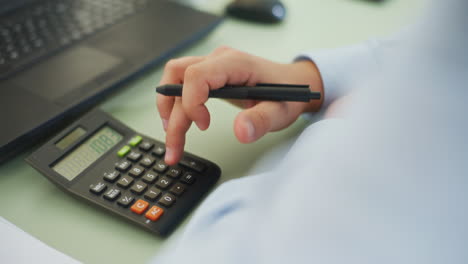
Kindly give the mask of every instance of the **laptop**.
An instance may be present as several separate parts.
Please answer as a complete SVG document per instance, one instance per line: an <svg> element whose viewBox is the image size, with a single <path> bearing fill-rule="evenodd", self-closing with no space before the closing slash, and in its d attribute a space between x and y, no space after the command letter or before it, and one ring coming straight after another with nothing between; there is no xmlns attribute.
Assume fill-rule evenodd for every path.
<svg viewBox="0 0 468 264"><path fill-rule="evenodd" d="M178 51L206 35L220 23L221 17L192 9L179 3L163 0L0 0L0 118L1 122L0 143L0 164L49 136L78 117L122 84L152 66L165 62Z"/></svg>

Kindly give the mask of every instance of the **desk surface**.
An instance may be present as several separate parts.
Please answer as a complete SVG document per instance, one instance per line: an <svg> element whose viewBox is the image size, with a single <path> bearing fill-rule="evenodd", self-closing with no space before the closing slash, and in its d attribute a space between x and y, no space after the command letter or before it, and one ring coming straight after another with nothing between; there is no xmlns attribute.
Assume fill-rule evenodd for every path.
<svg viewBox="0 0 468 264"><path fill-rule="evenodd" d="M162 246L175 237L183 229L183 225L168 239L161 239L137 227L75 199L61 191L23 161L26 153L0 167L0 215L51 246L81 261L88 263L141 263L150 260ZM206 38L179 55L204 55L221 45L226 45L280 62L289 62L299 52L331 48L359 42L373 36L383 36L394 31L411 19L420 8L421 0L395 0L387 1L383 4L373 4L365 1L353 0L283 0L287 7L287 19L280 25L261 25L228 19ZM239 110L221 100L209 100L208 106L212 113L212 122L209 131L201 132L194 128L188 133L186 150L213 161L221 167L223 172L219 184L229 179L245 176L257 160L276 146L287 142L295 137L305 125L305 121L299 121L286 130L268 135L257 143L244 145L237 142L232 131L232 121ZM101 108L141 133L163 140L164 135L161 122L156 112L154 88L162 75L162 67L156 67L138 80L126 85L116 94L102 104ZM224 6L228 1L191 0L186 2L193 3L197 8L221 15Z"/></svg>

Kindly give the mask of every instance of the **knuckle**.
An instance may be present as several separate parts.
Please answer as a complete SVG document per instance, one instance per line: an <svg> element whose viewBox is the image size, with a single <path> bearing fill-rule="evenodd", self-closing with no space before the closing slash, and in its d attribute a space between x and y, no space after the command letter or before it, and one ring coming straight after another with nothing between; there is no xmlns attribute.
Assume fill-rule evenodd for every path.
<svg viewBox="0 0 468 264"><path fill-rule="evenodd" d="M198 78L202 75L203 71L198 65L192 65L188 67L187 68L184 75L184 79L188 80L192 80Z"/></svg>
<svg viewBox="0 0 468 264"><path fill-rule="evenodd" d="M222 53L227 51L234 50L230 47L225 45L222 45L218 47L214 50L214 52L212 53L217 54Z"/></svg>
<svg viewBox="0 0 468 264"><path fill-rule="evenodd" d="M187 116L188 116L192 121L194 116L195 118L198 108L198 103L193 100L183 100L182 105L184 111Z"/></svg>
<svg viewBox="0 0 468 264"><path fill-rule="evenodd" d="M164 71L177 71L180 67L180 59L171 59L165 64Z"/></svg>
<svg viewBox="0 0 468 264"><path fill-rule="evenodd" d="M185 130L186 125L180 122L174 122L171 131L173 136L179 138L177 137L181 137L180 136L185 134Z"/></svg>
<svg viewBox="0 0 468 264"><path fill-rule="evenodd" d="M271 121L268 114L264 111L259 110L258 112L257 110L257 119L259 123L259 124L264 131L267 132L269 131L271 123Z"/></svg>
<svg viewBox="0 0 468 264"><path fill-rule="evenodd" d="M156 99L156 104L159 110L166 110L167 108L171 108L173 104L171 98L167 98L167 96L159 95L158 95Z"/></svg>

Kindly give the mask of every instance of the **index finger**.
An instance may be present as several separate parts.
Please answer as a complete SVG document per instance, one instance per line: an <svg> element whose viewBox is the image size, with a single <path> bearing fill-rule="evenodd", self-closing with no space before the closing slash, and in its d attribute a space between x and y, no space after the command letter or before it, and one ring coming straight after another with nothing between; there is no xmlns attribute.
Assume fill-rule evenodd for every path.
<svg viewBox="0 0 468 264"><path fill-rule="evenodd" d="M205 58L201 56L191 56L189 57L184 57L170 60L166 63L162 77L159 85L170 84L179 84L183 82L183 80L186 68L191 65L201 61ZM158 94L157 97L156 103L160 116L163 121L164 126L165 130L167 127L167 123L170 117L171 112L174 104L174 97L170 96L166 96Z"/></svg>

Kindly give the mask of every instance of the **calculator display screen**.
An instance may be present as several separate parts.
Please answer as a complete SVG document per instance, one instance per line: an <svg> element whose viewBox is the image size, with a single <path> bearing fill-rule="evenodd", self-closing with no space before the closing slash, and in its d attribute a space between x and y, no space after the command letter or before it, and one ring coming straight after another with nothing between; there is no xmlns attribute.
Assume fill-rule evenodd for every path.
<svg viewBox="0 0 468 264"><path fill-rule="evenodd" d="M123 136L108 126L105 126L98 131L54 166L51 168L70 181L74 179L78 175L104 154L110 149L122 140Z"/></svg>

